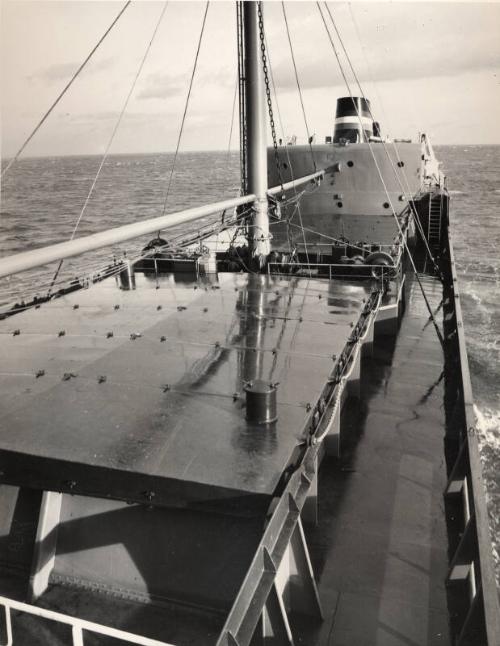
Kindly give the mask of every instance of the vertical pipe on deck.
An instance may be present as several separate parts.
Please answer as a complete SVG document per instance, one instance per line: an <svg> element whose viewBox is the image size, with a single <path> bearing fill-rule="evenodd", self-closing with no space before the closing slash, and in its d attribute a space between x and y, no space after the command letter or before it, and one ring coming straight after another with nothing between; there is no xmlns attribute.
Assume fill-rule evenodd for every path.
<svg viewBox="0 0 500 646"><path fill-rule="evenodd" d="M266 95L260 45L259 12L259 3L262 11L262 3L251 0L243 2L244 8L245 73L247 118L247 157L248 191L256 195L256 199L253 205L254 212L252 220L252 225L249 235L249 244L252 255L258 262L262 266L270 252L270 240L267 195L267 148L266 125Z"/></svg>

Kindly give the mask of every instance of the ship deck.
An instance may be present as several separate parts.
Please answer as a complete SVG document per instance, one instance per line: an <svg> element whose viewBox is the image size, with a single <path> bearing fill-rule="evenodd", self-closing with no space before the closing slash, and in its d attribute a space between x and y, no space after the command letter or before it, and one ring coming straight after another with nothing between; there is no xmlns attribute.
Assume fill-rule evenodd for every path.
<svg viewBox="0 0 500 646"><path fill-rule="evenodd" d="M397 338L376 336L372 357L364 357L361 372L361 399L349 399L343 411L341 457L323 459L319 480L319 525L305 528L324 613L322 624L291 615L296 643L343 646L406 646L450 644L446 598L447 545L442 493L447 478L444 457L443 354L417 285L408 283L406 308ZM86 306L87 291L53 302L58 313L57 328L67 327L67 336L59 338L50 317L51 349L68 340L73 360L81 356L82 346L95 348L92 361L75 366L53 349L54 378L45 382L26 374L16 377L37 387L21 402L4 387L3 402L11 401L9 419L26 419L26 401L51 400L44 408L49 420L53 389L76 388L68 404L90 391L106 400L95 377L102 372L120 385L113 391L121 403L137 391L138 378L146 379L158 402L162 389L169 358L181 360L189 379L168 374L175 396L206 400L222 419L232 405L238 409L231 392L249 369L281 381L279 407L296 413L296 430L301 428L306 400L316 392L333 366L331 354L343 345L363 300L363 286L304 279L262 278L254 290L244 275L225 275L218 289L186 282L166 309L165 300L171 289L172 278L159 283L137 275L138 290L109 294L110 284L97 286L100 303ZM262 517L229 516L158 508L162 528L178 527L177 538L167 529L161 540L177 557L170 563L155 552L134 560L154 593L154 577L173 582L172 595L158 606L102 594L94 589L62 585L71 579L74 545L66 549L64 525L60 537L63 552L57 556L56 571L67 576L54 579L39 605L177 644L214 644L262 531ZM219 492L220 478L232 477L244 493L272 491L300 438L295 431L284 452L272 451L278 436L266 439L266 453L274 456L274 468L257 450L251 458L268 478L266 486L232 468L218 468L220 456L207 449L202 435L214 431L207 417L202 427L201 447L191 447L196 460L203 453ZM18 614L14 625L22 643L64 643L55 626ZM23 340L26 354L48 336L48 328L30 331L21 314L1 324L21 329L21 335L5 337L12 345ZM22 576L2 577L2 591L22 598ZM441 285L427 277L424 287L434 309L441 300ZM189 323L188 314L212 309L202 331ZM181 348L176 350L156 337L167 330L176 330ZM70 316L87 323L87 334L71 336ZM98 516L85 540L98 544L103 530ZM311 390L292 390L285 371L300 364L296 385ZM138 505L123 513L144 515L128 522L128 526L151 523ZM248 452L248 446L225 437L232 455ZM209 552L204 557L194 527L203 531ZM131 366L112 360L119 347ZM94 451L87 441L86 459L109 454ZM79 376L61 382L60 371L75 371ZM144 468L143 452L129 468ZM73 512L85 498L70 497ZM141 303L131 308L129 299L135 299L142 289ZM106 423L107 409L97 413L99 423ZM248 316L249 299L259 316ZM105 464L113 479L116 463ZM331 312L338 322L331 335ZM40 446L31 432L31 448ZM112 329L116 336L106 340L106 331ZM131 329L143 336L130 340ZM256 354L264 359L262 364L255 363ZM144 354L155 343L155 352ZM117 569L120 558L109 567Z"/></svg>
<svg viewBox="0 0 500 646"><path fill-rule="evenodd" d="M307 535L326 619L318 631L305 631L305 642L325 646L434 646L451 644L445 582L448 569L447 540L443 495L447 477L444 456L445 416L444 403L444 356L418 286L415 282L407 287L406 309L396 340L375 343L373 359L366 363L362 372L362 405L349 406L349 432L344 432L341 458L324 460L319 477L319 526L308 530ZM440 281L427 277L422 279L432 308L438 307L442 297Z"/></svg>

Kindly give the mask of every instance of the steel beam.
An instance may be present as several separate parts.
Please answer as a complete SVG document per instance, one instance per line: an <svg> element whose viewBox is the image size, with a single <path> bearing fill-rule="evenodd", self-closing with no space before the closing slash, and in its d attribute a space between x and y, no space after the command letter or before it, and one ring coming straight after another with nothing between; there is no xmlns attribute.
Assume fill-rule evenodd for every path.
<svg viewBox="0 0 500 646"><path fill-rule="evenodd" d="M293 646L294 642L290 625L282 597L279 593L275 584L273 584L262 613L261 622L262 636L261 646Z"/></svg>
<svg viewBox="0 0 500 646"><path fill-rule="evenodd" d="M24 252L0 259L0 278L44 265L48 263L80 255L84 253L139 237L146 234L156 233L161 230L199 219L215 213L253 202L257 198L253 193L245 196L201 206L126 225L69 241ZM287 183L283 187L286 191L310 182L324 175L325 171L319 171L312 174ZM281 186L270 188L267 194L273 195L282 191Z"/></svg>
<svg viewBox="0 0 500 646"><path fill-rule="evenodd" d="M290 611L309 616L322 620L323 616L318 590L315 579L304 533L301 521L299 517L292 534L284 556L277 573L277 588L278 592L282 591L285 607Z"/></svg>
<svg viewBox="0 0 500 646"><path fill-rule="evenodd" d="M320 170L308 175L288 182L283 184L283 186L279 185L269 189L266 194L270 196L278 194L283 191L287 191L298 187L307 183L313 183L317 180L323 178L328 169L324 170Z"/></svg>
<svg viewBox="0 0 500 646"><path fill-rule="evenodd" d="M193 208L159 217L137 222L69 241L25 252L0 260L0 278L55 261L79 255L83 253L129 240L147 234L156 233L160 230L186 223L221 211L252 202L256 196L251 194L245 196Z"/></svg>

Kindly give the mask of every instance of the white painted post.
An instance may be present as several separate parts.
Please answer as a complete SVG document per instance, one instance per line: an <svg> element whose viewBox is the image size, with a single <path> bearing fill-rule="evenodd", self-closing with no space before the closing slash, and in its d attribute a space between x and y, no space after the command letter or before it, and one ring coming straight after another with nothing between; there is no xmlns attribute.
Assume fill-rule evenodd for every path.
<svg viewBox="0 0 500 646"><path fill-rule="evenodd" d="M62 494L57 492L48 491L44 491L42 498L35 544L30 577L30 596L34 601L47 590L50 575L54 566L57 540L57 528L59 523L62 499Z"/></svg>
<svg viewBox="0 0 500 646"><path fill-rule="evenodd" d="M289 584L290 591L289 596L290 607L294 611L322 619L323 615L318 591L315 580L311 562L300 516L291 538L289 546L287 550L288 552L290 567L289 573L290 577Z"/></svg>
<svg viewBox="0 0 500 646"><path fill-rule="evenodd" d="M314 526L318 525L318 456L316 456L314 460L314 473L312 476L311 483L302 510L301 516L303 521L308 524Z"/></svg>
<svg viewBox="0 0 500 646"><path fill-rule="evenodd" d="M273 583L262 613L261 623L262 635L262 642L263 646L293 646L294 642L291 630L283 600L276 587L276 584Z"/></svg>

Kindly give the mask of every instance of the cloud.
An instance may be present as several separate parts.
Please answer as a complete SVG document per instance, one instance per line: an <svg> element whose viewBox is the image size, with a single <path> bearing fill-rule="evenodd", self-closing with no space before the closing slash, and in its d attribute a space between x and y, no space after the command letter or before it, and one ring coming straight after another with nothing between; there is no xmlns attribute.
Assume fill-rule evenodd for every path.
<svg viewBox="0 0 500 646"><path fill-rule="evenodd" d="M150 74L147 78L146 85L142 91L138 93L137 98L140 99L167 99L175 97L182 93L183 88L186 84L186 75L173 75L158 73L156 74Z"/></svg>
<svg viewBox="0 0 500 646"><path fill-rule="evenodd" d="M378 82L404 80L456 75L466 72L472 72L490 69L494 69L499 67L497 55L493 51L489 57L486 52L479 55L459 55L446 58L434 58L422 56L393 58L389 63L384 63L380 58L378 63L371 63L374 80ZM344 84L337 62L332 58L328 64L322 59L309 60L304 64L298 65L298 73L301 89L312 89L323 88ZM273 69L273 74L278 90L290 91L296 89L296 81L291 61L282 59ZM361 71L366 66L361 63L353 64L361 83L366 83L372 79ZM346 63L344 68L349 79L353 77ZM352 88L356 88L356 83L352 82Z"/></svg>
<svg viewBox="0 0 500 646"><path fill-rule="evenodd" d="M29 80L39 80L49 82L47 83L56 82L62 80L69 80L78 69L82 61L76 62L62 63L54 64L42 69L29 77ZM84 74L93 74L108 69L114 60L110 57L96 62L90 61L82 72Z"/></svg>
<svg viewBox="0 0 500 646"><path fill-rule="evenodd" d="M180 95L185 96L189 86L190 71L185 73L174 75L166 73L157 73L148 75L146 80L144 89L138 93L137 99L169 99ZM208 68L204 69L198 69L194 81L193 89L209 85L221 88L234 87L235 77L232 68L224 67L214 72Z"/></svg>
<svg viewBox="0 0 500 646"><path fill-rule="evenodd" d="M59 120L75 126L82 126L107 127L108 123L115 123L119 116L119 110L104 110L93 112L85 112L73 114L67 113L59 115ZM127 127L144 123L148 123L165 118L169 113L165 111L159 112L125 112L121 126Z"/></svg>
<svg viewBox="0 0 500 646"><path fill-rule="evenodd" d="M500 61L500 42L498 38L500 15L497 8L482 6L478 9L467 3L451 6L441 6L437 3L420 3L418 7L404 3L377 3L375 12L366 4L353 4L358 24L353 23L346 5L336 4L332 14L340 26L340 31L358 76L365 82L372 76L378 82L449 76L453 77L462 73L498 69ZM301 86L305 88L325 88L334 83L339 85L344 83L330 43L318 14L316 18L316 37L312 45L310 37L311 30L291 29L292 38ZM274 77L278 87L285 91L295 89L296 85L291 59L286 40L286 31L269 38L269 43ZM353 78L335 33L329 26L348 77Z"/></svg>

